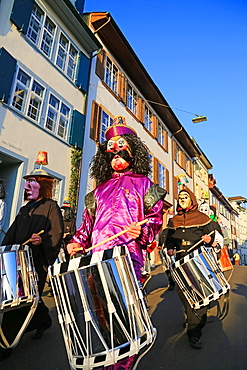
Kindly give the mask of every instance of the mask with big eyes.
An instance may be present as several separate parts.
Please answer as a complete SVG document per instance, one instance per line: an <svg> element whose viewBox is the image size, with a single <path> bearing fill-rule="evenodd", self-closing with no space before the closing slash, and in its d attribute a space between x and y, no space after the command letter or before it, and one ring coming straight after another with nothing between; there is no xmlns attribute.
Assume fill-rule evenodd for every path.
<svg viewBox="0 0 247 370"><path fill-rule="evenodd" d="M130 148L127 141L123 137L119 136L118 136L111 138L107 143L107 150L106 148L107 156L107 160L110 162L113 169L118 172L124 170L130 166L132 160L132 156Z"/></svg>
<svg viewBox="0 0 247 370"><path fill-rule="evenodd" d="M199 208L199 211L207 215L208 217L210 214L210 210L209 205L205 202L206 203L202 203Z"/></svg>
<svg viewBox="0 0 247 370"><path fill-rule="evenodd" d="M191 198L189 194L190 193L188 193L184 191L180 192L180 193L178 197L178 200L179 204L182 209L186 209L190 207L192 203Z"/></svg>

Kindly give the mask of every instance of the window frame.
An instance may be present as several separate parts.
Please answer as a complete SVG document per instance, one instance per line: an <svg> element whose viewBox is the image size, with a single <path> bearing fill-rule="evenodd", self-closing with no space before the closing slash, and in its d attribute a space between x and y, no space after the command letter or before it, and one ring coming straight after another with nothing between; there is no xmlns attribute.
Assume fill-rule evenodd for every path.
<svg viewBox="0 0 247 370"><path fill-rule="evenodd" d="M153 115L152 111L146 106L148 105L145 105L144 114L144 127L151 133L153 133L153 123L152 119Z"/></svg>
<svg viewBox="0 0 247 370"><path fill-rule="evenodd" d="M118 79L119 73L119 69L115 63L113 61L107 54L105 58L104 77L104 81L105 83L117 97L118 93L118 83L119 83Z"/></svg>
<svg viewBox="0 0 247 370"><path fill-rule="evenodd" d="M61 30L60 29L57 39L57 45L54 60L54 65L62 71L67 77L73 81L77 80L76 79L76 74L78 66L79 50L75 45L76 44L72 43L68 36ZM60 42L62 37L66 39L68 47L63 49L64 55L65 53L65 57L64 59L60 59L64 61L64 66L62 67L58 64L59 52L59 50L62 50L63 46ZM72 60L70 51L72 47L76 51L76 55L73 59L73 63L72 74L69 74L70 64L71 59Z"/></svg>
<svg viewBox="0 0 247 370"><path fill-rule="evenodd" d="M159 120L158 119L157 132L157 140L160 145L164 148L167 153L168 151L168 133L163 123Z"/></svg>
<svg viewBox="0 0 247 370"><path fill-rule="evenodd" d="M26 35L32 43L34 43L41 52L45 54L48 59L52 59L52 53L55 43L57 28L58 28L56 24L41 7L34 3L33 8L29 22ZM46 32L50 37L52 41L50 45L49 46L50 53L45 52L44 48L42 48L42 45L45 39ZM34 41L30 34L30 29L34 30L34 29L31 24L33 20L36 20L37 24L37 28L40 28L37 32L37 39ZM50 23L54 25L54 32L53 34L47 29L46 24L47 19L48 19ZM34 12L34 11L39 10L42 14L40 21L38 18Z"/></svg>
<svg viewBox="0 0 247 370"><path fill-rule="evenodd" d="M106 140L105 133L108 127L112 125L113 121L113 117L103 108L101 108L100 126L100 131L99 142L102 143ZM106 123L102 121L106 119L105 118L107 119L107 124L104 124Z"/></svg>
<svg viewBox="0 0 247 370"><path fill-rule="evenodd" d="M139 97L137 92L129 82L127 82L126 97L126 107L136 116L137 116L138 106L138 97ZM130 90L130 95L129 93Z"/></svg>
<svg viewBox="0 0 247 370"><path fill-rule="evenodd" d="M57 96L53 91L49 91L46 110L44 118L44 129L51 133L63 140L68 141L69 137L71 122L71 118L73 111L73 109L71 105L70 105L64 100L60 97ZM56 115L56 120L52 120L55 122L54 128L53 126L50 130L47 126L47 122L49 111L50 107L52 109L50 110L54 112L58 115ZM67 123L67 127L65 127L65 135L61 136L59 133L59 126L64 127L60 125L61 119L64 119ZM59 101L59 109L57 109L51 104L50 103L51 96L52 96L56 99L53 99ZM62 107L63 105L70 110L68 116L64 115L62 111Z"/></svg>
<svg viewBox="0 0 247 370"><path fill-rule="evenodd" d="M50 16L46 11L41 8L38 4L34 3L33 8L29 22L26 36L37 48L46 57L52 62L54 66L60 70L64 75L75 83L77 78L77 72L79 65L79 61L80 49L76 45L57 23ZM38 31L37 29L36 39L31 37L33 27L32 23L36 19L37 25ZM48 46L49 50L49 54L45 51L46 47L42 47L43 43L47 41L45 37L49 35L51 42ZM65 63L58 64L59 50L62 50L64 58L60 59ZM67 42L68 47L63 50L63 46L61 42L62 36ZM49 21L49 24L54 26L53 31L53 35L46 26ZM35 15L38 10L41 14L40 21Z"/></svg>
<svg viewBox="0 0 247 370"><path fill-rule="evenodd" d="M44 84L35 76L29 73L23 68L18 66L13 82L13 87L10 101L10 105L12 108L38 124L40 124L41 119L41 115L47 90ZM31 114L29 114L30 108L32 109L31 101L33 96L40 101L39 109L36 107L38 114L37 119L33 118ZM25 97L23 100L23 105L21 109L17 108L16 103L14 106L14 99L19 95L15 93L21 90L19 89L22 88L25 90ZM35 83L40 86L43 90L42 96L38 95L33 89ZM28 77L29 81L28 86L22 81L18 78L21 71L23 77Z"/></svg>

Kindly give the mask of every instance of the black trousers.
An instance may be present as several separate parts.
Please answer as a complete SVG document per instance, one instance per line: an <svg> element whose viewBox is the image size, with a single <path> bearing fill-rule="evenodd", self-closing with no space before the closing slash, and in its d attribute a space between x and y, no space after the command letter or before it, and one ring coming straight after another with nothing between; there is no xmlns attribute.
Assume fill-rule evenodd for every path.
<svg viewBox="0 0 247 370"><path fill-rule="evenodd" d="M202 334L202 328L206 325L207 317L207 311L208 307L207 306L202 308L198 310L193 310L179 287L177 287L177 292L180 299L184 307L188 322L187 331L188 338L189 337L196 337L200 338Z"/></svg>

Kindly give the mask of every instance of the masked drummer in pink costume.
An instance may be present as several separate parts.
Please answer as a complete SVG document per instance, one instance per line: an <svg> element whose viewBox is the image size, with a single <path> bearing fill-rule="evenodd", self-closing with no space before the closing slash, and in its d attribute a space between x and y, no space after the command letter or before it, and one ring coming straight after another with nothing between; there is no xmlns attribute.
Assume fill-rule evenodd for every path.
<svg viewBox="0 0 247 370"><path fill-rule="evenodd" d="M163 200L167 191L152 183L148 176L150 170L148 150L137 136L136 132L132 128L127 126L123 117L116 117L114 123L106 132L106 141L99 145L98 150L91 163L91 177L95 178L97 183L96 189L85 196L85 208L82 222L71 242L70 247L72 256L80 247L83 254L87 249L114 235L127 228L128 232L92 250L94 252L112 248L116 245L127 245L132 259L138 280L141 280L141 269L143 265L143 252L152 242L162 226L163 206ZM135 224L145 219L149 220L145 225L139 226Z"/></svg>
<svg viewBox="0 0 247 370"><path fill-rule="evenodd" d="M186 251L189 249L200 240L204 241L206 246L216 246L213 235L211 236L207 234L216 229L213 221L205 214L198 210L198 204L194 194L184 185L182 190L179 192L178 197L177 214L168 221L168 226L163 232L163 240L162 242L166 247L170 256L174 255L174 250L179 251L184 249L185 252L177 253L176 258L178 260L184 257L187 253ZM205 326L207 318L207 307L204 307L198 310L196 314L195 314L180 288L178 286L177 290L179 297L184 307L187 318L184 326L187 326L187 333L190 344L192 348L198 349L202 348L201 334L202 335L201 329Z"/></svg>
<svg viewBox="0 0 247 370"><path fill-rule="evenodd" d="M150 172L149 155L147 148L137 136L136 132L130 127L126 125L124 117L119 116L114 119L113 125L106 130L106 141L100 145L91 163L90 173L92 178L96 179L97 188L85 196L85 208L82 218L82 223L68 246L68 250L73 256L79 249L83 254L89 248L126 229L128 232L95 248L92 252L110 249L118 245L127 245L138 280L141 281L141 272L144 262L144 257L147 246L152 243L161 228L163 220L163 200L167 191L152 183L148 176ZM147 218L146 223L140 227L137 223Z"/></svg>

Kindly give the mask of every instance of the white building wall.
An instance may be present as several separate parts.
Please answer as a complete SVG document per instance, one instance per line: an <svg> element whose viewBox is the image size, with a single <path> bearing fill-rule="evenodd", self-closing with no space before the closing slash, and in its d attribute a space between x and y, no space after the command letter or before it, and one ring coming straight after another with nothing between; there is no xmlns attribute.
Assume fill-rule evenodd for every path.
<svg viewBox="0 0 247 370"><path fill-rule="evenodd" d="M6 178L5 185L7 193L6 203L8 204L8 223L10 224L15 217L18 210L23 202L23 187L24 183L23 176L30 172L35 167L40 167L35 162L38 151L44 151L48 152L48 165L43 168L60 180L60 191L58 201L59 205L61 205L65 196L68 196L71 162L71 147L67 140L62 139L43 127L46 114L46 108L42 112L42 119L40 124L25 116L20 112L11 106L11 98L8 105L0 102L0 153L4 158L5 162L10 160L9 165L2 170L0 178ZM10 20L10 16L14 1L12 0L2 0L0 3L0 46L6 49L17 61L17 65L43 85L48 91L53 93L71 108L71 116L74 109L85 114L85 109L86 95L76 87L74 83L51 61L33 44L29 38L18 31L16 27ZM45 1L35 1L57 26L57 33L61 30L72 43L78 48L78 52L83 51L86 56L91 57L86 51L84 47L61 21L55 12L49 7ZM14 77L13 82L12 90L15 88ZM57 45L53 45L55 51Z"/></svg>
<svg viewBox="0 0 247 370"><path fill-rule="evenodd" d="M92 102L95 101L104 107L112 117L119 115L124 116L128 125L134 129L137 133L137 134L149 149L151 153L163 163L169 172L170 191L165 198L169 203L173 204L172 183L173 180L172 175L172 149L171 134L169 134L168 145L168 152L166 152L158 145L156 140L148 134L141 124L127 111L125 106L120 102L114 96L103 84L100 79L95 73L96 63L96 56L92 60L89 89L87 103L86 126L84 144L82 166L79 195L79 199L77 221L77 225L79 225L81 221L81 215L84 209L84 198L85 194L93 190L94 184L93 180L89 178L88 172L89 170L89 164L97 149L94 141L90 137L90 126L92 111ZM128 75L128 71L122 71L127 75Z"/></svg>

